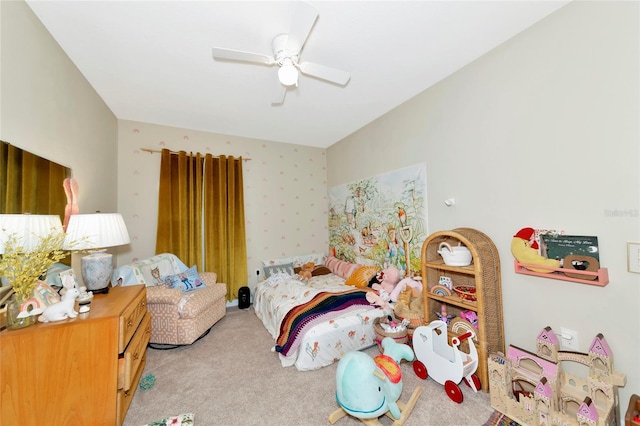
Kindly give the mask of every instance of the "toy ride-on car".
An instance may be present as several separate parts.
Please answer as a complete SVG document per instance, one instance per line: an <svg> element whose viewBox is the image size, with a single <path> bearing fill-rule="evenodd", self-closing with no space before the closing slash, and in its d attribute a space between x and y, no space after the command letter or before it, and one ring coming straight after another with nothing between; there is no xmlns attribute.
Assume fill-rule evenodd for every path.
<svg viewBox="0 0 640 426"><path fill-rule="evenodd" d="M443 321L436 320L425 326L421 326L415 329L413 337L413 348L416 356L413 365L414 371L418 377L425 379L430 376L434 380L444 386L446 392L450 399L457 403L462 403L463 395L458 385L463 380L476 393L481 387L481 381L475 373L478 365L478 356L476 348L472 341L468 341L469 354L459 350L459 346L465 339L473 338L474 334L470 331L460 336L451 338L452 345L448 344L447 324Z"/></svg>

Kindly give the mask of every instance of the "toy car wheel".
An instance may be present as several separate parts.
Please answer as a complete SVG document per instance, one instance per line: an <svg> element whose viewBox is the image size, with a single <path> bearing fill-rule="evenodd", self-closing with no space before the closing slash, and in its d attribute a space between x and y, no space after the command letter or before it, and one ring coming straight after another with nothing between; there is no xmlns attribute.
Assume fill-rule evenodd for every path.
<svg viewBox="0 0 640 426"><path fill-rule="evenodd" d="M428 372L426 366L421 362L417 360L413 360L413 368L416 375L420 378L424 380L426 380L428 376Z"/></svg>
<svg viewBox="0 0 640 426"><path fill-rule="evenodd" d="M449 380L445 382L444 387L447 394L451 400L457 403L461 403L463 400L463 395L458 385L453 382Z"/></svg>
<svg viewBox="0 0 640 426"><path fill-rule="evenodd" d="M478 376L474 373L471 376L474 386L471 386L471 385L466 378L463 379L466 385L473 389L475 388L476 391L481 389L481 382Z"/></svg>

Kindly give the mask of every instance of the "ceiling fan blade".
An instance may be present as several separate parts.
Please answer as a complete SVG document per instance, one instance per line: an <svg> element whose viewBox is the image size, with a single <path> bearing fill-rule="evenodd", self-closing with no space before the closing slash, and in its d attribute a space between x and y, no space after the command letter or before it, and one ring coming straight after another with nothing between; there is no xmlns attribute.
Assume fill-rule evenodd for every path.
<svg viewBox="0 0 640 426"><path fill-rule="evenodd" d="M274 105L280 105L284 103L285 96L287 91L287 87L283 85L278 82L276 87L274 89L274 93L271 104Z"/></svg>
<svg viewBox="0 0 640 426"><path fill-rule="evenodd" d="M298 54L300 53L315 22L318 16L318 11L314 6L306 2L299 2L288 34L286 50Z"/></svg>
<svg viewBox="0 0 640 426"><path fill-rule="evenodd" d="M212 48L213 58L217 60L231 60L264 64L271 65L275 63L274 58L270 56L256 53L242 51L231 49L213 47L215 48Z"/></svg>
<svg viewBox="0 0 640 426"><path fill-rule="evenodd" d="M350 79L350 73L340 70L322 65L309 62L302 62L299 66L301 72L304 74L319 78L325 80L341 85L346 85Z"/></svg>

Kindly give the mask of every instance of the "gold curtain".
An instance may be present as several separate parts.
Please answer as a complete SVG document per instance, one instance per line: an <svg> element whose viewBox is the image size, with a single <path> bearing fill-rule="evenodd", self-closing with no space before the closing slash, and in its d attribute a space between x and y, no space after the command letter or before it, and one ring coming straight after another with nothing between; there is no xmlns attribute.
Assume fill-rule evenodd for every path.
<svg viewBox="0 0 640 426"><path fill-rule="evenodd" d="M0 213L13 214L29 213L34 214L58 214L63 220L66 201L66 196L63 186L63 180L69 176L69 171L66 167L30 153L3 141L0 145Z"/></svg>
<svg viewBox="0 0 640 426"><path fill-rule="evenodd" d="M237 299L239 288L246 285L248 281L247 270L246 242L244 208L242 158L222 156L216 157L207 154L205 169L205 223L204 227L206 247L205 254L205 268L217 272L221 282L227 283L227 301Z"/></svg>
<svg viewBox="0 0 640 426"><path fill-rule="evenodd" d="M158 213L158 222L156 246L156 253L173 253L188 266L198 265L198 269L202 270L202 246L201 242L202 228L201 216L202 212L202 177L203 159L201 154L188 154L183 151L173 154L168 149L163 149L161 162L159 192Z"/></svg>
<svg viewBox="0 0 640 426"><path fill-rule="evenodd" d="M237 299L238 289L247 283L247 268L242 169L242 158L227 157L223 156L217 157L207 154L204 158L199 154L186 154L183 150L175 154L163 148L160 171L159 204L156 253L170 252L176 255L188 266L197 265L199 271L212 271L218 273L218 281L227 283L227 300Z"/></svg>

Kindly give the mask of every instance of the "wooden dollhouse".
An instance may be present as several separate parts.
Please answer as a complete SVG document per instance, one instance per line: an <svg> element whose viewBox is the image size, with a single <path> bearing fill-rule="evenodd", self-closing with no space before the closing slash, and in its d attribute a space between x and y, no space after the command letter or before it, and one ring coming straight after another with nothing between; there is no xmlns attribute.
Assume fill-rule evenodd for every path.
<svg viewBox="0 0 640 426"><path fill-rule="evenodd" d="M488 361L491 406L522 425L557 426L577 425L582 426L618 426L618 396L617 387L624 386L627 377L613 369L613 354L603 335L599 334L594 338L587 353L561 351L558 338L550 327L545 327L537 337L535 354L511 345L509 346L506 356L501 353L493 353ZM587 378L581 378L568 373L562 367L562 362L576 363L587 367L589 372Z"/></svg>

